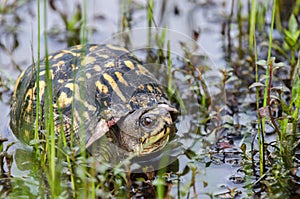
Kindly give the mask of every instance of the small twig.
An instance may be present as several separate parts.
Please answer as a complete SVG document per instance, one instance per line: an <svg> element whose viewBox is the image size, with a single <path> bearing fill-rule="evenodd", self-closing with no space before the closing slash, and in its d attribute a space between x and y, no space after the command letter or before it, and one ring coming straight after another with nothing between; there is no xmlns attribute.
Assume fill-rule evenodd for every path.
<svg viewBox="0 0 300 199"><path fill-rule="evenodd" d="M282 134L278 127L272 114L271 113L271 87L273 72L273 68L274 60L276 59L272 58L271 57L269 64L268 63L269 67L269 75L270 73L268 88L267 100L269 115L271 122L274 127L276 132L277 132L279 139L280 140L281 140Z"/></svg>

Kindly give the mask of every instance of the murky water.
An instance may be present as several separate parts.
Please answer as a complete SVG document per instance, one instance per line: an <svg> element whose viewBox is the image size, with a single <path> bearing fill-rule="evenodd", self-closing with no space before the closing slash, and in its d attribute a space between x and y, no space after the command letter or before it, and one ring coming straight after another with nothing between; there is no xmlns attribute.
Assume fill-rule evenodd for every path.
<svg viewBox="0 0 300 199"><path fill-rule="evenodd" d="M224 14L229 12L228 0L216 3L203 1L196 2L185 0L183 1L166 1L165 8L160 1L155 1L154 17L158 27L153 29L153 33L164 30L161 28L168 27L167 40L170 40L174 67L179 67L182 62L177 59L185 57L181 42L193 46L197 45L201 47L193 50L192 54L204 59L199 61L212 68L204 74L211 96L225 96L223 91L217 84L223 80L219 69L224 69L226 65L222 48L222 22ZM214 135L201 136L196 133L195 121L201 113L194 110L192 105L185 114L181 116L178 126L178 135L182 137L181 141L183 148L193 150L199 157L199 161L191 160L181 151L179 157L179 172L183 172L187 164L191 162L197 167L195 190L199 198L211 198L206 194L220 194L234 188L241 190L243 185L232 180L234 176L239 175L241 157L237 148L228 151L237 155L229 156L221 152L209 152L209 146L213 144L215 140ZM31 64L33 60L37 60L37 10L35 1L28 1L21 5L15 10L0 16L0 20L5 26L0 26L0 41L7 49L0 48L0 68L1 77L8 80L8 87L12 90L13 84L20 72L18 66L22 69ZM127 6L121 1L116 1L95 0L87 2L87 26L89 30L88 41L92 43L120 43L120 38L124 35L120 34L122 6ZM135 1L132 17L132 29L129 33L131 41L130 49L141 59L145 59L145 50L148 41L147 14L144 8L146 1ZM53 52L66 47L65 36L65 27L57 12L48 7L47 27L41 26L41 35L46 30L50 30L48 42L48 51ZM0 104L0 126L5 136L12 139L12 135L7 135L6 129L8 121L10 97L11 92L3 92ZM179 73L177 79L177 85L186 105L198 104L195 94L190 90L186 79ZM76 1L58 2L57 8L66 12L69 18L76 10ZM14 165L12 169L12 175L16 177L27 175L30 167L21 170ZM216 111L218 107L225 104L225 97L214 98L214 106L211 111ZM184 186L191 181L191 173L180 177L180 185ZM15 26L16 37L11 36L9 30L10 24ZM41 40L41 58L44 54L44 38L42 35ZM178 192L178 186L173 186L171 192L175 197ZM15 146L10 150L25 147L20 144ZM16 16L20 18L20 22L16 22ZM239 139L234 143L239 147ZM191 187L191 197L195 194ZM36 192L33 187L28 186L32 188L31 192ZM16 40L18 45L14 48Z"/></svg>

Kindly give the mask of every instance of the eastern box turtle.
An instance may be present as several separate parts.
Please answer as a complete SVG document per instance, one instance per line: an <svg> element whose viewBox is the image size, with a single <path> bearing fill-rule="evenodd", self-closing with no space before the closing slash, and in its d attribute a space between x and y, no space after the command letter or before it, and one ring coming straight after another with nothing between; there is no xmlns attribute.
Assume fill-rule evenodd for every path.
<svg viewBox="0 0 300 199"><path fill-rule="evenodd" d="M85 148L89 148L104 137L106 137L105 145L112 143L127 152L136 152L142 155L161 149L175 132L174 121L178 113L177 109L171 106L170 102L163 88L155 78L132 53L121 47L110 45L90 45L79 45L48 55L48 65L46 59L41 60L39 74L36 64L32 65L22 72L16 83L13 96L10 125L17 138L27 144L34 138L34 131L38 98L40 102L39 130L39 136L44 135L45 129L43 122L48 113L47 104L47 99L51 90L52 96L51 102L53 108L54 128L57 135L63 131L68 142L71 135L79 139ZM48 89L46 78L46 65L49 66L49 77L52 89Z"/></svg>

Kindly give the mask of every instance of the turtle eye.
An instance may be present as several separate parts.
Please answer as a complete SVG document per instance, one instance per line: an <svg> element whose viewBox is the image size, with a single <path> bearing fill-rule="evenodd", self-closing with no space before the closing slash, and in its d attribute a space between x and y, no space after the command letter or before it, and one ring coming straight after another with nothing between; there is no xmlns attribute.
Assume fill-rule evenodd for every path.
<svg viewBox="0 0 300 199"><path fill-rule="evenodd" d="M150 127L153 123L153 119L149 117L144 117L142 120L142 125L145 127Z"/></svg>

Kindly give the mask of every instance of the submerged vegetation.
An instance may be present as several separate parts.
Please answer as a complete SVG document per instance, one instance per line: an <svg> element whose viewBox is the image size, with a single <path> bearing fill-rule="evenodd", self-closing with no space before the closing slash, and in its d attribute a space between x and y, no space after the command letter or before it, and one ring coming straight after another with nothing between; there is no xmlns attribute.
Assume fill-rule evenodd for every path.
<svg viewBox="0 0 300 199"><path fill-rule="evenodd" d="M21 144L9 135L10 131L8 126L2 122L0 141L0 197L15 197L112 198L298 198L300 194L299 120L300 96L300 0L271 0L267 1L253 0L211 1L186 0L178 2L149 0L145 1L124 0L120 2L116 23L101 12L95 11L94 16L90 15L93 5L86 1L68 2L69 10L58 0L42 1L15 1L0 2L0 55L5 61L0 60L0 93L1 107L8 107L13 86L13 80L23 67L24 55L28 62L35 62L39 70L41 55L48 56L49 48L56 44L59 48L88 43L117 43L128 48L145 62L166 88L169 97L181 110L182 115L177 122L177 135L169 146L175 148L174 157L167 157L160 158L158 169L154 169L152 164L141 165L133 164L130 157L113 166L108 163L99 162L78 146L68 145L63 132L60 136L55 136L52 105L52 89L47 89L48 96L46 106L48 112L42 125L38 119L41 110L37 109L35 126L44 125L46 128L45 139L38 139L38 128L34 128L35 136L28 147ZM202 20L200 13L209 17L215 6L221 10L212 19L208 19L208 26L218 27L219 32L215 33L222 44L222 62L218 61L215 54L209 56L205 49L205 42L214 47L206 38L202 39L207 34L197 22ZM20 17L23 11L30 13L36 21L31 32L32 59L28 59L29 51L21 55L17 50L24 45L21 26L28 19ZM179 27L170 27L174 21L187 14L188 24L186 29ZM115 29L102 37L106 26L100 24L115 24ZM46 60L47 85L51 85L49 65ZM56 23L49 25L50 15L55 15Z"/></svg>

